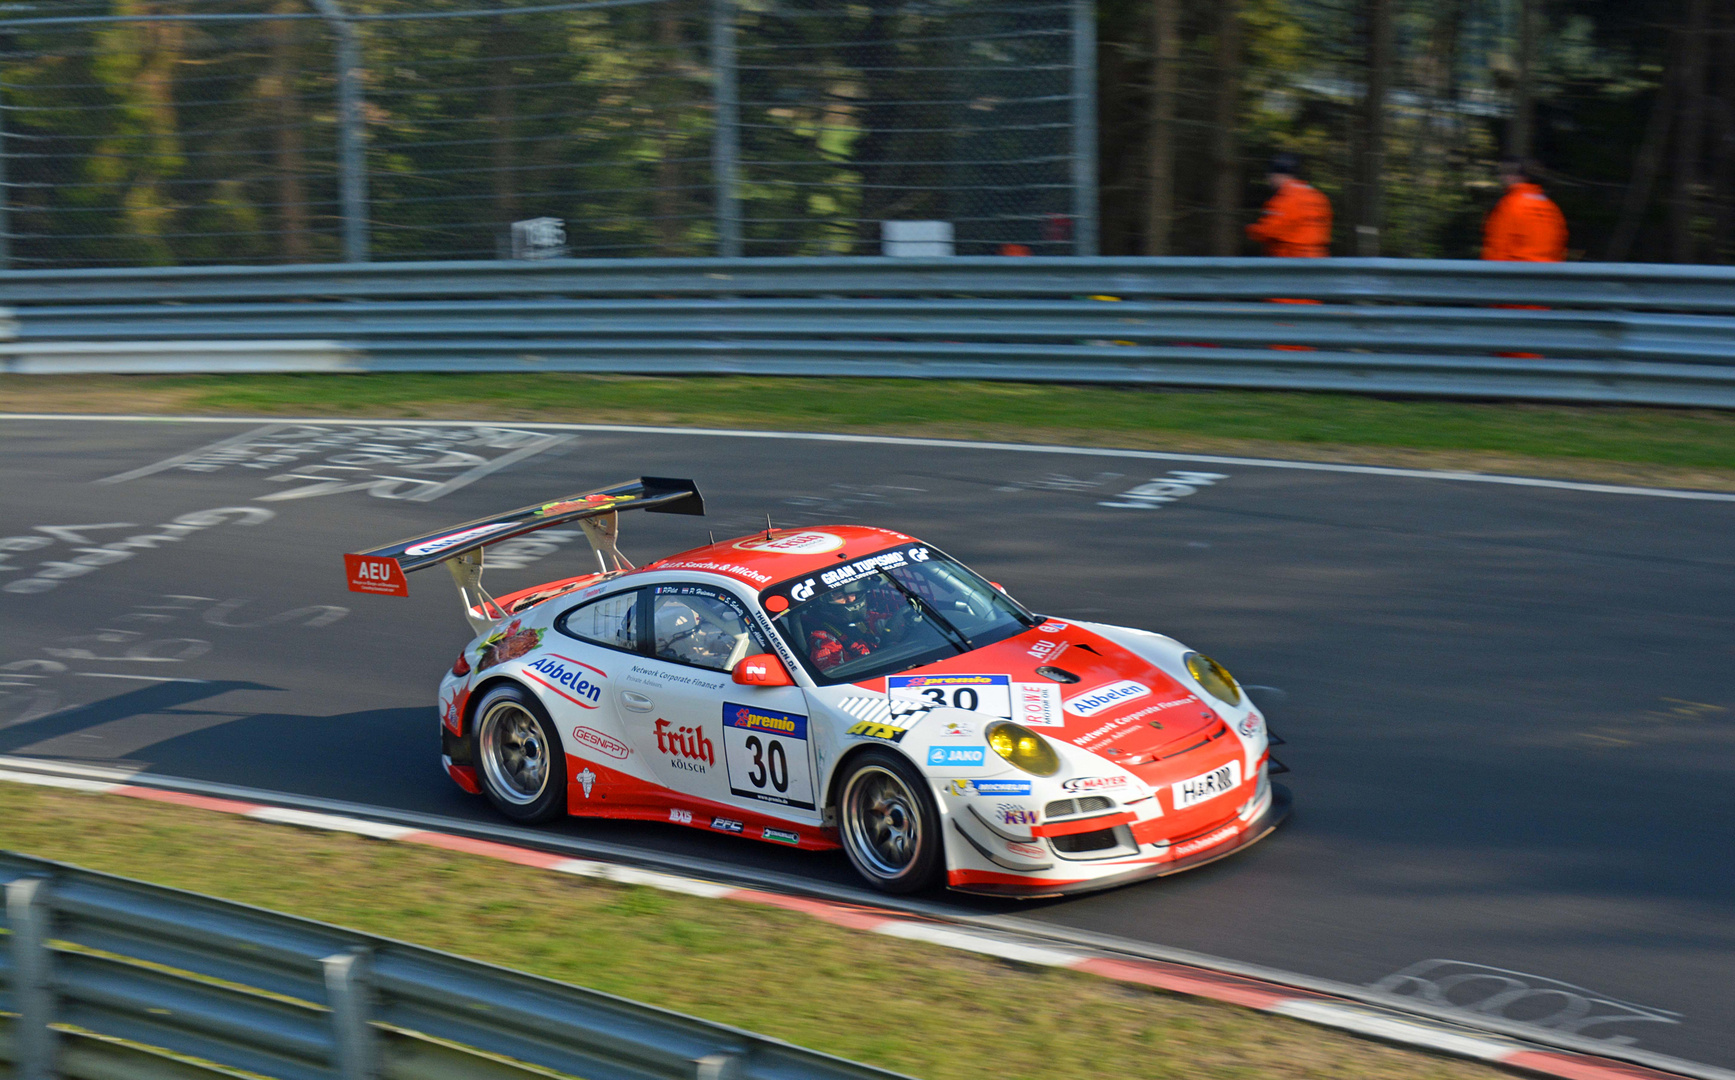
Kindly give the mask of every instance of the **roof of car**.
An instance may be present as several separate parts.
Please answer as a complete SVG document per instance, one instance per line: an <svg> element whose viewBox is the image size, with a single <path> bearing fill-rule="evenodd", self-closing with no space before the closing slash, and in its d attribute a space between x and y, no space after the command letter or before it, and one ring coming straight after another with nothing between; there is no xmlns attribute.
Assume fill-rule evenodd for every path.
<svg viewBox="0 0 1735 1080"><path fill-rule="evenodd" d="M699 570L728 576L759 589L784 580L916 539L892 530L853 525L828 525L801 529L775 529L739 537L668 556L641 568L645 570Z"/></svg>

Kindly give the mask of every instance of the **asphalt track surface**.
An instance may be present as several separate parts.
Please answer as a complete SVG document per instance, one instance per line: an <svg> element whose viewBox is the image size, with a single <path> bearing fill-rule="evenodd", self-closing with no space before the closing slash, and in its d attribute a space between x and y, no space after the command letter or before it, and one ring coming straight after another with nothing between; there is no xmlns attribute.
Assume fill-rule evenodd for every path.
<svg viewBox="0 0 1735 1080"><path fill-rule="evenodd" d="M1257 847L1198 871L1082 898L1016 906L1027 917L1352 983L1720 1066L1735 1066L1735 753L1735 502L1306 469L942 446L525 428L363 428L345 424L117 422L0 419L0 535L0 576L0 753L68 760L481 820L494 815L448 782L439 768L433 688L467 637L454 591L438 571L413 576L408 600L349 594L340 553L641 474L695 477L707 496L709 518L623 515L623 551L642 560L757 527L857 521L909 531L960 557L1043 613L1157 628L1216 656L1255 691L1285 745L1294 816ZM843 856L801 853L678 827L572 821L552 830L853 884ZM496 593L580 571L591 556L576 534L488 572ZM1128 498L1122 494L1177 471L1218 475ZM127 557L98 554L103 545L154 534ZM951 897L965 911L1008 911L1009 904Z"/></svg>

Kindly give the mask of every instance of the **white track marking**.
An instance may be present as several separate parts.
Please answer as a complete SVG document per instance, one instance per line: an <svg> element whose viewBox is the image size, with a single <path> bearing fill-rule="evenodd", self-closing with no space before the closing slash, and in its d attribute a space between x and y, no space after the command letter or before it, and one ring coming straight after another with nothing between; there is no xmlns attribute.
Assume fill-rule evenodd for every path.
<svg viewBox="0 0 1735 1080"><path fill-rule="evenodd" d="M1702 1080L1735 1080L1735 1072L1622 1046L1615 1053L1598 1041L1548 1032L1532 1043L1466 1027L1455 1019L1405 1014L1406 1002L1394 1001L1391 1008L1371 1007L1347 1001L1289 998L1264 1007L1265 1011L1405 1045L1417 1046L1456 1056L1502 1062L1519 1052L1564 1048L1569 1055L1610 1056ZM886 908L874 933L1036 965L1072 968L1102 952L1076 952L1018 942L936 922L919 922L899 917L905 913ZM1275 991L1296 987L1353 999L1363 988L1176 950L1126 943L1117 950L1114 938L1086 934L1119 959L1157 953L1173 954L1164 961L1263 981ZM444 831L462 823L403 811L386 811L397 818L425 823L421 828L387 825L376 820L256 805L244 814L254 819L389 838ZM96 778L135 779L127 771L54 761L0 756L0 780L94 792L112 792L126 785ZM710 898L739 896L741 888L653 870L576 857L554 864L555 871ZM320 804L319 800L170 777L150 777L158 786L237 799L263 798L285 803ZM1625 1072L1569 1056L1562 1064L1571 1071L1552 1071L1526 1062L1528 1069L1555 1076L1600 1077L1616 1080ZM507 828L484 829L507 840L535 840L535 833ZM860 911L860 902L846 896L843 901ZM1040 941L1043 928L1031 928L1030 935ZM679 867L682 858L664 856Z"/></svg>
<svg viewBox="0 0 1735 1080"><path fill-rule="evenodd" d="M731 895L739 891L739 887L717 884L696 879L633 867L604 864L607 869L598 876L616 883L638 885L695 896L714 899Z"/></svg>
<svg viewBox="0 0 1735 1080"><path fill-rule="evenodd" d="M263 427L241 433L215 443L192 449L151 464L94 481L99 484L117 484L155 474L195 460L208 454L265 437L281 429L284 424L269 424Z"/></svg>
<svg viewBox="0 0 1735 1080"><path fill-rule="evenodd" d="M1463 1030L1437 1025L1379 1010L1334 1002L1300 999L1292 999L1267 1007L1264 1011L1354 1032L1361 1035L1411 1045L1420 1045L1456 1056L1498 1062L1517 1051L1531 1048L1521 1043L1493 1036L1473 1035Z"/></svg>
<svg viewBox="0 0 1735 1080"><path fill-rule="evenodd" d="M0 769L0 781L58 788L97 793L108 793L120 788L121 784L44 773L26 772Z"/></svg>
<svg viewBox="0 0 1735 1080"><path fill-rule="evenodd" d="M895 920L876 927L874 933L992 956L1007 960L1043 966L1068 967L1087 958L1084 954L1034 946L926 923Z"/></svg>
<svg viewBox="0 0 1735 1080"><path fill-rule="evenodd" d="M255 820L327 831L345 832L383 840L394 841L425 830L393 825L362 819L280 807L264 807L247 812L244 816Z"/></svg>
<svg viewBox="0 0 1735 1080"><path fill-rule="evenodd" d="M739 438L978 450L1210 464L1491 484L1609 494L1735 503L1735 493L1711 492L1619 485L1451 471L1104 448L1092 448L889 436L646 426L526 422L512 422L512 427L537 430ZM259 418L29 413L0 413L0 420L45 420L49 421L232 424L259 422ZM285 419L281 423L430 427L474 426L477 421L402 420L364 420L300 417Z"/></svg>
<svg viewBox="0 0 1735 1080"><path fill-rule="evenodd" d="M206 683L210 680L191 678L165 677L118 673L75 672L76 676L85 677L122 679L163 683Z"/></svg>

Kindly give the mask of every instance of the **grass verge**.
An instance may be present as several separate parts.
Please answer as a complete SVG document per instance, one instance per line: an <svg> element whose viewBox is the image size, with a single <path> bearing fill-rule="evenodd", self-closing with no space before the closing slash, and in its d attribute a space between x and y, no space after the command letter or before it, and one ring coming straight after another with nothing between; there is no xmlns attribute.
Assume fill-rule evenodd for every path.
<svg viewBox="0 0 1735 1080"><path fill-rule="evenodd" d="M0 411L245 414L598 422L876 433L1232 454L1453 469L1735 491L1735 411L1378 399L1355 395L1234 391L1194 392L1141 388L966 381L732 376L669 378L551 374L404 374L353 375L113 376L8 376L0 381Z"/></svg>
<svg viewBox="0 0 1735 1080"><path fill-rule="evenodd" d="M750 1029L810 1047L934 1080L1089 1074L1096 1077L1348 1078L1379 1080L1479 1080L1510 1075L1490 1067L1379 1044L1282 1018L1050 969L1034 969L831 926L802 915L734 902L706 900L560 875L467 855L247 821L200 809L0 783L0 847L291 913L481 959Z"/></svg>

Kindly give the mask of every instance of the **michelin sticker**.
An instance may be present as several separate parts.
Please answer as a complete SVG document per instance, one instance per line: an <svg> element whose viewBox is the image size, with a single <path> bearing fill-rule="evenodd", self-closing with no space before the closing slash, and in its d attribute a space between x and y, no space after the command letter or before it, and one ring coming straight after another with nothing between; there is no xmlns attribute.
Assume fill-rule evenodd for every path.
<svg viewBox="0 0 1735 1080"><path fill-rule="evenodd" d="M1003 796L1028 796L1032 794L1032 782L1023 780L974 780L956 779L951 781L951 792L956 795Z"/></svg>

